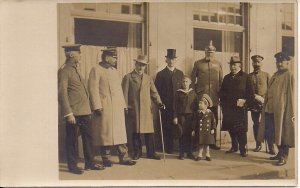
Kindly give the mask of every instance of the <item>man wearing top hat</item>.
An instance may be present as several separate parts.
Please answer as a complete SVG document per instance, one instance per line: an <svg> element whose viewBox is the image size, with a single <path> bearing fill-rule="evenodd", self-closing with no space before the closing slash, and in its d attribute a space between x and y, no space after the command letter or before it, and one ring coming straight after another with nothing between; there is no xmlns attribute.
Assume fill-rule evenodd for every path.
<svg viewBox="0 0 300 188"><path fill-rule="evenodd" d="M223 74L222 67L220 62L214 59L216 48L212 45L212 41L210 41L210 43L205 49L205 57L195 62L194 65L191 76L192 80L192 84L198 96L201 97L204 93L208 94L211 98L213 102L213 105L209 109L213 112L216 119L216 125L218 124L218 120L219 90L222 83L223 78ZM221 149L217 146L212 144L211 148L214 149ZM216 130L214 133L215 141L216 139Z"/></svg>
<svg viewBox="0 0 300 188"><path fill-rule="evenodd" d="M174 99L176 91L181 87L182 80L184 76L183 72L175 67L176 61L176 49L167 49L166 61L167 65L164 69L157 73L155 81L155 85L157 89L162 101L165 106L165 110L162 110L161 114L162 116L162 120L163 134L166 152L170 154L173 153L173 133L174 103Z"/></svg>
<svg viewBox="0 0 300 188"><path fill-rule="evenodd" d="M231 139L232 147L225 153L233 153L239 150L242 157L246 157L247 155L246 151L247 137L248 126L247 125L247 109L245 108L245 104L247 95L246 84L248 75L241 70L241 66L242 62L238 56L232 56L230 62L230 73L225 76L220 89L220 100L222 108L223 117L222 124L222 131L228 131L230 135Z"/></svg>
<svg viewBox="0 0 300 188"><path fill-rule="evenodd" d="M138 160L142 155L142 145L141 138L142 134L144 134L147 153L147 158L158 160L161 158L155 153L154 140L154 133L153 118L151 110L151 98L161 109L163 106L160 97L155 86L151 77L144 73L145 68L148 64L146 56L140 54L136 60L135 58L135 68L132 72L125 75L122 82L122 86L124 94L125 100L128 110L127 114L128 122L128 126L133 130L133 134L128 136L132 138L134 154L133 159Z"/></svg>
<svg viewBox="0 0 300 188"><path fill-rule="evenodd" d="M115 67L117 62L117 53L116 48L108 48L102 51L102 61L97 65L91 69L88 82L88 89L90 93L91 103L91 107L94 112L92 120L93 122L93 136L95 144L100 146L100 153L104 166L111 167L112 163L109 158L109 151L113 145L117 148L119 155L119 163L123 165L135 165L136 162L131 160L131 159L128 155L128 149L126 145L127 141L125 122L125 117L124 113L127 107L124 98L121 86L121 81Z"/></svg>
<svg viewBox="0 0 300 188"><path fill-rule="evenodd" d="M104 167L94 162L93 145L92 141L90 116L91 114L89 96L85 86L84 81L80 74L79 75L78 66L80 58L80 44L76 44L72 45L63 46L65 52L66 60L64 65L58 72L58 100L61 107L62 113L66 120L66 148L68 168L69 172L76 174L81 174L84 172L77 167L78 146L78 142L79 130L81 135L82 139L85 163L85 170L103 170Z"/></svg>
<svg viewBox="0 0 300 188"><path fill-rule="evenodd" d="M286 164L290 147L295 147L295 120L294 79L293 73L289 69L291 58L283 52L275 53L275 55L277 70L271 78L265 97L265 101L263 109L261 123L259 127L258 138L259 141L263 141L263 140L267 135L273 138L279 150L276 156L269 158L272 160L277 160L277 165L281 166ZM268 133L264 132L268 130Z"/></svg>
<svg viewBox="0 0 300 188"><path fill-rule="evenodd" d="M247 90L250 92L247 92L247 106L249 111L250 109L253 123L253 130L254 136L256 143L256 147L253 152L257 152L260 151L262 147L260 142L257 139L258 130L259 126L260 118L265 96L267 89L268 84L270 80L270 75L267 73L261 70L262 62L264 58L262 56L258 55L254 55L251 57L253 69L253 72L248 75L247 86ZM269 153L274 155L275 154L273 144L274 142L270 136L267 140L268 147L269 149Z"/></svg>

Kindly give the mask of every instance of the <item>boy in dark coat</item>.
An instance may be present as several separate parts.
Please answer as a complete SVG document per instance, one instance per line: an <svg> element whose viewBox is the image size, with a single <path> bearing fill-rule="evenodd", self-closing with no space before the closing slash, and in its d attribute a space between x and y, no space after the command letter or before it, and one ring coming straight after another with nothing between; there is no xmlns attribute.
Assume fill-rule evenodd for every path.
<svg viewBox="0 0 300 188"><path fill-rule="evenodd" d="M211 159L209 149L209 145L214 144L215 144L214 134L216 130L216 120L212 111L208 109L208 108L212 106L213 103L211 99L208 94L203 94L202 98L199 101L198 106L198 110L195 115L194 118L192 136L195 135L195 129L199 136L199 143L200 147L199 148L199 152L197 157L195 157L195 160L198 161L202 159L202 155L204 148L206 151L206 159L207 161L211 161Z"/></svg>
<svg viewBox="0 0 300 188"><path fill-rule="evenodd" d="M178 127L182 129L182 134L179 139L179 159L182 160L184 159L184 153L186 150L188 158L193 158L192 152L191 135L193 118L193 114L196 108L197 95L193 89L189 87L191 83L191 79L189 77L185 76L184 77L182 81L182 88L176 91L175 95L174 106L174 125L180 126Z"/></svg>

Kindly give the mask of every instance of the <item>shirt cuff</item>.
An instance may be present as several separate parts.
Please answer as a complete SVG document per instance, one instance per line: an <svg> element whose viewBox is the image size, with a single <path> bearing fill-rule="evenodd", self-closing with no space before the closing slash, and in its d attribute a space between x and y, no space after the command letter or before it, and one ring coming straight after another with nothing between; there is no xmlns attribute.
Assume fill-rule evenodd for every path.
<svg viewBox="0 0 300 188"><path fill-rule="evenodd" d="M63 117L67 117L74 114L72 113L70 113L66 115Z"/></svg>

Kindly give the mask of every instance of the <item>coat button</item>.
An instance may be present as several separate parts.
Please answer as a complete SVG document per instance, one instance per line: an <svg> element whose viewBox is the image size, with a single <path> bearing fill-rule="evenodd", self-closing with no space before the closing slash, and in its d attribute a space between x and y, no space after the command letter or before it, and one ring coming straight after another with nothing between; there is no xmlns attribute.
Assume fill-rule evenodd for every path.
<svg viewBox="0 0 300 188"><path fill-rule="evenodd" d="M202 122L202 120L199 121Z"/></svg>
<svg viewBox="0 0 300 188"><path fill-rule="evenodd" d="M209 130L207 129L206 129L207 131Z"/></svg>
<svg viewBox="0 0 300 188"><path fill-rule="evenodd" d="M202 129L203 128L200 128L200 132Z"/></svg>

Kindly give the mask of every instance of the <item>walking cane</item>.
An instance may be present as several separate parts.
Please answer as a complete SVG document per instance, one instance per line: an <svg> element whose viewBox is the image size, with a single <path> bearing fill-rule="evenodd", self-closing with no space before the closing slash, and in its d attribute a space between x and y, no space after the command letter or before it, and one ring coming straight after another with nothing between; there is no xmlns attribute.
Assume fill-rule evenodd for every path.
<svg viewBox="0 0 300 188"><path fill-rule="evenodd" d="M219 109L220 114L219 118L220 116L220 122L219 120L220 124L220 150L221 148L222 143L221 140L221 135L222 121L222 110L220 105L220 111Z"/></svg>
<svg viewBox="0 0 300 188"><path fill-rule="evenodd" d="M163 131L162 124L161 115L161 111L159 108L159 118L160 122L159 120L160 124L161 133L162 143L163 154L164 164L165 162L165 155L164 142Z"/></svg>

